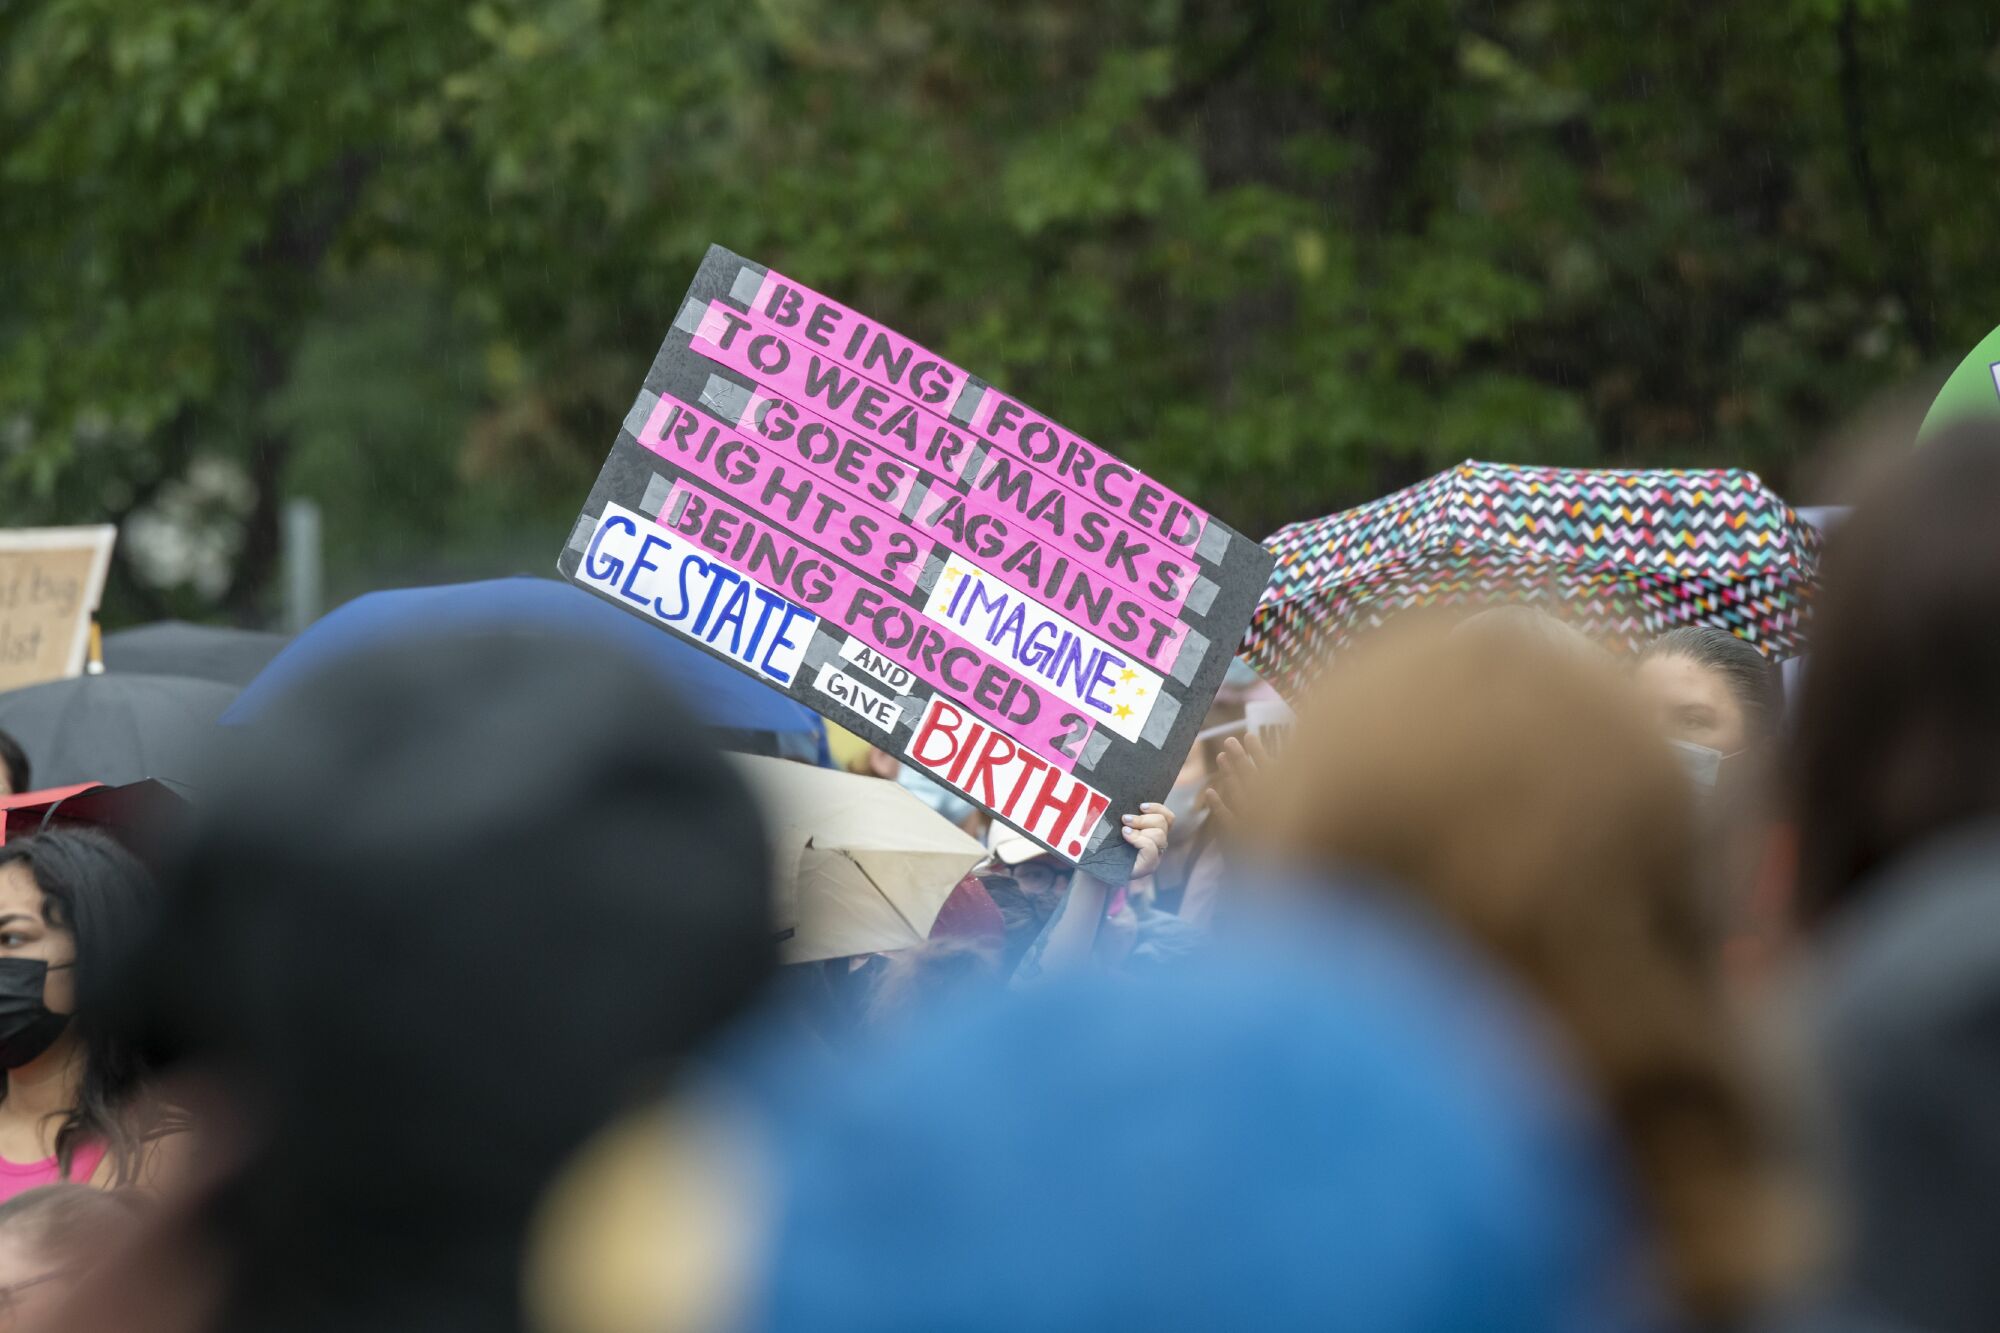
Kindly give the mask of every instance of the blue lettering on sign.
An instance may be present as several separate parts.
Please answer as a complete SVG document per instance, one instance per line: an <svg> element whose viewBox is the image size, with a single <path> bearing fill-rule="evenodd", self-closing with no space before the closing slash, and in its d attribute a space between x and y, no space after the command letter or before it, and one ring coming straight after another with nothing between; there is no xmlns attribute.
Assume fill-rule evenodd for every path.
<svg viewBox="0 0 2000 1333"><path fill-rule="evenodd" d="M953 592L946 612L949 620L976 633L988 647L1062 689L1067 688L1088 706L1109 715L1114 705L1097 696L1098 687L1115 685L1115 673L1127 667L1127 658L1103 647L1087 647L1077 633L1041 616L1029 629L1030 602L997 584L990 593L982 578L966 574Z"/></svg>
<svg viewBox="0 0 2000 1333"><path fill-rule="evenodd" d="M636 533L636 526L628 519L621 517L607 517L600 525L589 547L583 564L591 581L616 581L623 572L621 562L611 555L604 555L600 565L600 552L607 534L611 532L622 532L628 536Z"/></svg>
<svg viewBox="0 0 2000 1333"><path fill-rule="evenodd" d="M665 539L653 533L648 533L644 537L627 575L619 589L620 596L643 607L647 605L648 598L634 595L635 585L642 574L656 571L660 568L647 559L655 550L668 550L671 544Z"/></svg>
<svg viewBox="0 0 2000 1333"><path fill-rule="evenodd" d="M711 648L778 685L789 686L800 669L818 617L713 556L700 554L665 534L655 523L616 505L607 505L576 575L578 581L615 596L669 628Z"/></svg>

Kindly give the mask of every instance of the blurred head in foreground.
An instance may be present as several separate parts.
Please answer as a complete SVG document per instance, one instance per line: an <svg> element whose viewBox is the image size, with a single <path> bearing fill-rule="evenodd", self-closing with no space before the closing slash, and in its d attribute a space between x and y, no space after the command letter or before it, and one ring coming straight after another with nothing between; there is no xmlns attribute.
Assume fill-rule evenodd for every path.
<svg viewBox="0 0 2000 1333"><path fill-rule="evenodd" d="M1814 646L1799 705L1793 775L1799 818L1799 907L1808 923L1821 924L1863 895L1869 876L1928 838L1972 820L2000 815L2000 547L1992 529L2000 504L2000 426L1966 422L1946 430L1871 478L1860 503L1830 539L1821 567L1824 590L1815 608Z"/></svg>
<svg viewBox="0 0 2000 1333"><path fill-rule="evenodd" d="M1670 1289L1686 1313L1702 1319L1740 1316L1769 1294L1787 1268L1778 1189L1769 1180L1765 1129L1738 1060L1696 880L1690 787L1625 678L1608 658L1503 627L1448 634L1424 623L1366 641L1337 660L1300 712L1299 729L1281 759L1265 772L1248 830L1250 849L1326 870L1369 875L1418 901L1476 945L1544 1008L1620 1137Z"/></svg>
<svg viewBox="0 0 2000 1333"><path fill-rule="evenodd" d="M1851 1231L1836 1297L1858 1326L1971 1332L2000 1326L2000 1269L1990 1260L2000 1192L2000 1106L1993 1074L2000 1054L2000 697L2000 548L1992 530L2000 505L2000 427L1971 423L1949 428L1893 460L1861 493L1860 502L1829 543L1811 661L1800 706L1794 776L1800 834L1800 905L1820 944L1812 1011L1824 1083L1832 1104Z"/></svg>
<svg viewBox="0 0 2000 1333"><path fill-rule="evenodd" d="M0 1331L31 1330L107 1257L129 1241L140 1217L139 1203L128 1193L97 1190L80 1184L66 1183L32 1189L0 1204Z"/></svg>
<svg viewBox="0 0 2000 1333"><path fill-rule="evenodd" d="M1397 1333L1474 1327L1498 1333L1631 1329L1655 1306L1602 1127L1520 1005L1484 964L1415 915L1360 889L1227 939L1176 969L1128 977L1069 973L1031 991L948 999L824 1075L799 1070L764 1098L764 1120L657 1116L602 1145L556 1196L537 1286L543 1333L680 1333L687 1330L848 1333L1258 1329L1266 1333L1345 1328ZM715 1124L770 1126L732 1177Z"/></svg>
<svg viewBox="0 0 2000 1333"><path fill-rule="evenodd" d="M765 839L748 795L653 675L611 651L551 635L426 641L357 655L301 685L256 725L237 733L168 900L166 923L124 992L125 1012L181 1070L201 1074L248 1129L241 1167L210 1203L204 1220L232 1275L217 1328L514 1328L524 1219L555 1167L625 1101L651 1090L758 989L770 966Z"/></svg>

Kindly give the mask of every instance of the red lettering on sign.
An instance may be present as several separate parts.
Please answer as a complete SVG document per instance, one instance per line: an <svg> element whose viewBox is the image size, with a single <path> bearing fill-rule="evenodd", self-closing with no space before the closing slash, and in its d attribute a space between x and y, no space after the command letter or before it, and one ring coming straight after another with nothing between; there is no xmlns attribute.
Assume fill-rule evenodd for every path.
<svg viewBox="0 0 2000 1333"><path fill-rule="evenodd" d="M1080 859L1088 845L1091 833L1110 805L1109 798L1029 750L1016 739L969 717L963 710L941 699L932 699L914 732L906 754L913 762L1055 852L1073 861Z"/></svg>

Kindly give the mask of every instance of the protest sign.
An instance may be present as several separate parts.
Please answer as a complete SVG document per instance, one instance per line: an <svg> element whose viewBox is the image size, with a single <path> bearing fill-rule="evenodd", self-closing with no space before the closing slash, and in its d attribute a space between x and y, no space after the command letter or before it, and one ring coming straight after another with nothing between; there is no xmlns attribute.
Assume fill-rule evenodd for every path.
<svg viewBox="0 0 2000 1333"><path fill-rule="evenodd" d="M84 670L91 619L99 604L117 528L109 525L0 531L0 692L80 674Z"/></svg>
<svg viewBox="0 0 2000 1333"><path fill-rule="evenodd" d="M1133 853L1117 834L1120 816L1168 792L1264 588L1274 560L1260 545L1073 431L874 320L761 265L711 246L557 563L564 576L781 690L964 795L1053 852L1114 883L1127 879Z"/></svg>

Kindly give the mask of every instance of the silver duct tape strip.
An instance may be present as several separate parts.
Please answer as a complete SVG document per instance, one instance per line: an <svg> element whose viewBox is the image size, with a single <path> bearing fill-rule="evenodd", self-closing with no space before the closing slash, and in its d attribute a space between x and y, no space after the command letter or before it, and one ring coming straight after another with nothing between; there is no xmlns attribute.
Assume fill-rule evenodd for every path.
<svg viewBox="0 0 2000 1333"><path fill-rule="evenodd" d="M834 628L822 617L804 656L804 664L816 674L819 667L828 665L888 696L891 687L841 655L841 650L849 641L860 642L845 632ZM907 715L911 707L920 715L930 696L927 692L892 696ZM918 677L914 683L929 687Z"/></svg>
<svg viewBox="0 0 2000 1333"><path fill-rule="evenodd" d="M644 429L659 401L660 395L642 389L623 422L622 429L636 440L641 437Z"/></svg>
<svg viewBox="0 0 2000 1333"><path fill-rule="evenodd" d="M1098 823L1094 826L1085 848L1086 857L1096 851L1104 844L1113 828L1122 827L1122 821L1114 820L1107 815L1099 819Z"/></svg>
<svg viewBox="0 0 2000 1333"><path fill-rule="evenodd" d="M699 405L732 425L738 425L751 397L750 391L742 386L717 375L710 375L700 394Z"/></svg>
<svg viewBox="0 0 2000 1333"><path fill-rule="evenodd" d="M689 298L682 305L673 323L675 329L691 335L697 332L707 309L704 304Z"/></svg>
<svg viewBox="0 0 2000 1333"><path fill-rule="evenodd" d="M732 299L739 302L747 308L752 306L762 286L766 271L762 267L745 264L739 271L732 283L729 293Z"/></svg>
<svg viewBox="0 0 2000 1333"><path fill-rule="evenodd" d="M1200 615L1206 615L1212 607L1219 589L1218 585L1204 575L1198 578L1190 588L1183 606Z"/></svg>
<svg viewBox="0 0 2000 1333"><path fill-rule="evenodd" d="M1157 748L1163 746L1178 719L1181 706L1179 699L1170 694L1160 693L1140 735L1143 741Z"/></svg>
<svg viewBox="0 0 2000 1333"><path fill-rule="evenodd" d="M988 451L983 444L974 444L967 453L959 476L968 488L977 485L983 461Z"/></svg>
<svg viewBox="0 0 2000 1333"><path fill-rule="evenodd" d="M1094 729L1089 739L1085 744L1076 762L1076 770L1081 771L1089 771L1094 769L1108 750L1112 739L1112 734L1102 729Z"/></svg>
<svg viewBox="0 0 2000 1333"><path fill-rule="evenodd" d="M675 488L670 491L669 504L665 507L667 511L664 522L666 526L674 526L678 524L690 499L688 491L684 488ZM655 513L654 517L658 519L659 515Z"/></svg>
<svg viewBox="0 0 2000 1333"><path fill-rule="evenodd" d="M839 655L840 645L834 633L828 629L825 621L821 620L804 654L803 664L815 674L820 666L831 664L837 667L846 665Z"/></svg>
<svg viewBox="0 0 2000 1333"><path fill-rule="evenodd" d="M567 548L581 553L587 552L590 539L596 529L596 521L588 515L580 515L567 543Z"/></svg>
<svg viewBox="0 0 2000 1333"><path fill-rule="evenodd" d="M968 379L961 389L948 415L948 419L958 424L967 425L974 419L987 391L987 386L975 379Z"/></svg>
<svg viewBox="0 0 2000 1333"><path fill-rule="evenodd" d="M1212 563L1220 563L1229 546L1230 532L1226 527L1211 517L1206 522L1195 549L1198 556Z"/></svg>
<svg viewBox="0 0 2000 1333"><path fill-rule="evenodd" d="M901 512L901 517L906 521L914 522L917 514L928 493L930 482L926 479L919 479L912 486Z"/></svg>
<svg viewBox="0 0 2000 1333"><path fill-rule="evenodd" d="M1191 684L1193 676L1208 655L1211 645L1209 638L1197 630L1190 628L1185 637L1170 674L1172 678L1184 686Z"/></svg>
<svg viewBox="0 0 2000 1333"><path fill-rule="evenodd" d="M916 589L927 596L936 585L937 580L941 577L947 563L946 558L934 546L916 582Z"/></svg>
<svg viewBox="0 0 2000 1333"><path fill-rule="evenodd" d="M669 496L673 490L673 482L667 478L656 473L650 475L638 506L639 511L648 517L657 519Z"/></svg>

